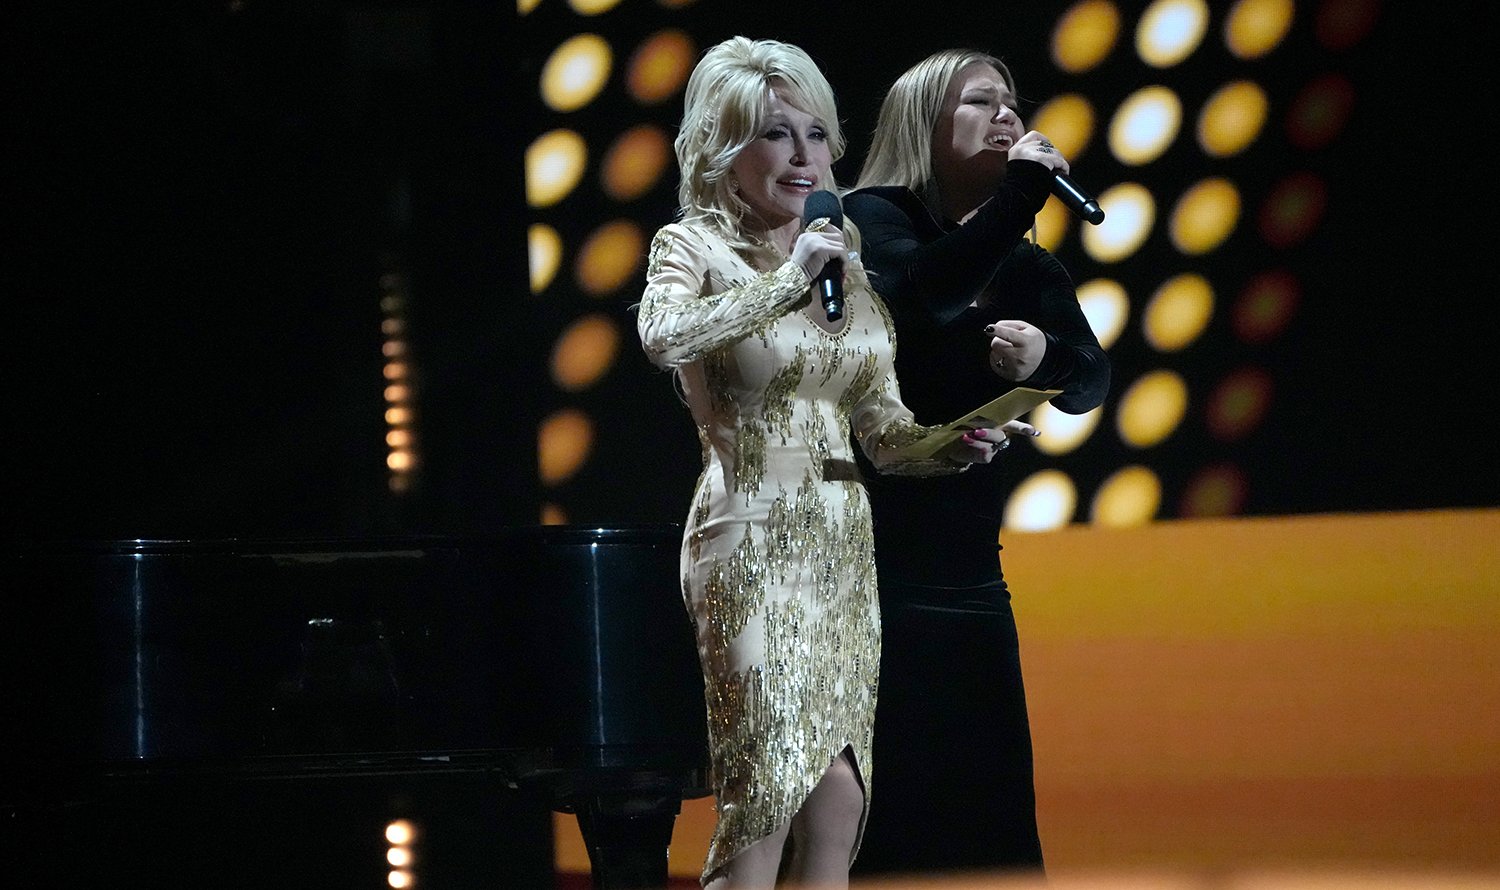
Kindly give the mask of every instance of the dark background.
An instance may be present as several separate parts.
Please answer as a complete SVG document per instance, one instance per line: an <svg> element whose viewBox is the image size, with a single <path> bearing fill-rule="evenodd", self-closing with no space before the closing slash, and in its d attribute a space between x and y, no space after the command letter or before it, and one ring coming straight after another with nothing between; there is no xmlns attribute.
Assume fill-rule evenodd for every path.
<svg viewBox="0 0 1500 890"><path fill-rule="evenodd" d="M399 531L452 532L536 522L535 425L553 406L545 369L556 307L528 298L521 153L540 125L534 78L567 7L549 0L527 20L506 3L242 3L25 5L14 11L5 53L11 232L4 271L9 450L3 493L5 538L353 535ZM1359 90L1353 118L1335 145L1303 157L1270 146L1252 161L1266 184L1292 168L1314 170L1329 183L1329 211L1315 234L1285 257L1305 288L1295 323L1262 361L1278 383L1270 418L1236 456L1254 482L1247 512L1258 514L1493 506L1500 498L1491 432L1490 343L1497 283L1490 232L1494 195L1480 123L1488 119L1495 78L1485 64L1494 16L1483 3L1445 5L1441 22L1410 4L1384 3L1376 29L1360 47L1327 54L1304 33L1252 68L1270 86L1340 69ZM790 40L812 51L838 91L851 150L836 172L852 184L884 86L912 62L945 45L976 45L1005 57L1033 100L1076 87L1048 62L1046 40L1064 4L935 3L929 15L775 2L748 6L703 0L672 18L704 47L735 33ZM593 523L679 521L698 465L697 442L667 379L645 362L631 338L638 287L606 306L628 336L615 370L596 389L604 438L591 464L560 492L574 521ZM412 343L422 356L424 486L398 499L385 489L378 281L396 269L412 283ZM1152 81L1118 49L1097 75L1123 94ZM637 206L648 230L671 218L674 181ZM1084 184L1113 182L1118 172L1098 148L1074 168ZM600 31L662 10L629 4L575 27ZM1203 261L1252 267L1263 249L1248 237ZM1184 73L1217 85L1222 52L1204 50ZM1150 369L1123 340L1116 358L1119 382ZM1184 184L1210 172L1186 150L1179 157ZM1098 446L1099 473L1130 459L1123 449ZM1075 252L1064 256L1078 280L1101 273ZM1235 357L1206 354L1206 370Z"/></svg>

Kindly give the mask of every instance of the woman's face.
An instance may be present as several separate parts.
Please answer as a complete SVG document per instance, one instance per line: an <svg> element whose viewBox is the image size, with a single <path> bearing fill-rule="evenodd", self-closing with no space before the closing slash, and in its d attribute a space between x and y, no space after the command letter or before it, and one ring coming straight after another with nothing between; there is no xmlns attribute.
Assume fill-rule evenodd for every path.
<svg viewBox="0 0 1500 890"><path fill-rule="evenodd" d="M997 183L1004 175L1008 150L1026 131L1015 107L1015 99L1001 74L989 64L976 62L960 70L950 81L933 135L933 166L941 187L945 181L949 188L959 184L989 187Z"/></svg>
<svg viewBox="0 0 1500 890"><path fill-rule="evenodd" d="M758 135L740 151L731 165L731 171L738 182L738 193L770 231L802 219L803 207L808 195L821 187L828 188L831 184L822 183L823 172L830 168L832 160L825 127L818 119L787 102L777 88L772 88L766 118Z"/></svg>

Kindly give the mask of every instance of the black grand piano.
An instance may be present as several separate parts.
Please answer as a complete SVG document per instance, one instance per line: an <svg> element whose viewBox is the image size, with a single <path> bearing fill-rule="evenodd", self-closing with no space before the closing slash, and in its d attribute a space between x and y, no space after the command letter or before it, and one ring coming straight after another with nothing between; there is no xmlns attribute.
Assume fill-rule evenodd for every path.
<svg viewBox="0 0 1500 890"><path fill-rule="evenodd" d="M411 871L420 887L547 887L552 880L551 810L576 813L588 845L595 888L666 886L667 845L682 800L708 794L702 690L690 625L677 593L678 526L618 528L532 527L473 536L329 540L117 541L9 546L0 578L4 684L0 797L4 865L27 886L380 887L388 878L384 824L405 817L423 831Z"/></svg>

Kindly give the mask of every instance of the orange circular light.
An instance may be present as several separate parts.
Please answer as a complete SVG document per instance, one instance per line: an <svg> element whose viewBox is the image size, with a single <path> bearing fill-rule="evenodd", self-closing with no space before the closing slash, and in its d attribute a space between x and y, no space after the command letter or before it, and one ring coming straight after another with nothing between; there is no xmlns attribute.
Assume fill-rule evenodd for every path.
<svg viewBox="0 0 1500 890"><path fill-rule="evenodd" d="M551 371L554 382L563 390L579 391L597 382L611 367L619 351L621 338L614 324L603 314L591 314L577 320L568 327L555 343L551 359Z"/></svg>
<svg viewBox="0 0 1500 890"><path fill-rule="evenodd" d="M603 296L618 290L642 268L646 246L645 237L637 224L628 220L617 220L605 224L595 231L582 246L575 264L575 275L580 288L590 295Z"/></svg>
<svg viewBox="0 0 1500 890"><path fill-rule="evenodd" d="M563 409L545 419L538 431L538 470L541 481L546 485L555 486L572 477L586 461L592 449L594 433L593 424L584 413L575 409Z"/></svg>
<svg viewBox="0 0 1500 890"><path fill-rule="evenodd" d="M694 42L685 32L674 29L666 29L651 35L635 51L628 65L626 80L628 92L638 101L647 105L659 104L673 97L684 86L694 64L695 48Z"/></svg>
<svg viewBox="0 0 1500 890"><path fill-rule="evenodd" d="M633 200L645 194L659 181L672 160L672 149L669 140L659 127L649 124L641 124L630 129L617 138L608 150L602 162L600 175L604 191L614 200L623 202Z"/></svg>

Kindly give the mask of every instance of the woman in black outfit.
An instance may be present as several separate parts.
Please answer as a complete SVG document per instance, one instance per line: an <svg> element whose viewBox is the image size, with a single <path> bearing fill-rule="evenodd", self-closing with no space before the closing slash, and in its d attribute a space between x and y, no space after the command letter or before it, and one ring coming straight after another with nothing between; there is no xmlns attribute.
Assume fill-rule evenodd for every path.
<svg viewBox="0 0 1500 890"><path fill-rule="evenodd" d="M1063 390L1050 403L1064 412L1082 413L1101 405L1109 387L1109 362L1080 308L1072 281L1056 258L1024 237L1049 194L1054 170L1068 172L1067 162L1041 133L1026 130L1017 113L1013 80L1000 59L972 50L946 50L919 63L900 77L887 94L858 187L843 200L846 214L863 232L862 260L896 320L896 366L905 401L921 421L931 423L963 415L1014 386ZM998 462L949 478L906 479L866 473L873 510L884 649L874 743L885 803L871 808L859 873L988 869L1042 869L1043 861L1036 821L1031 744L1015 622L999 559L999 531L1009 481Z"/></svg>

